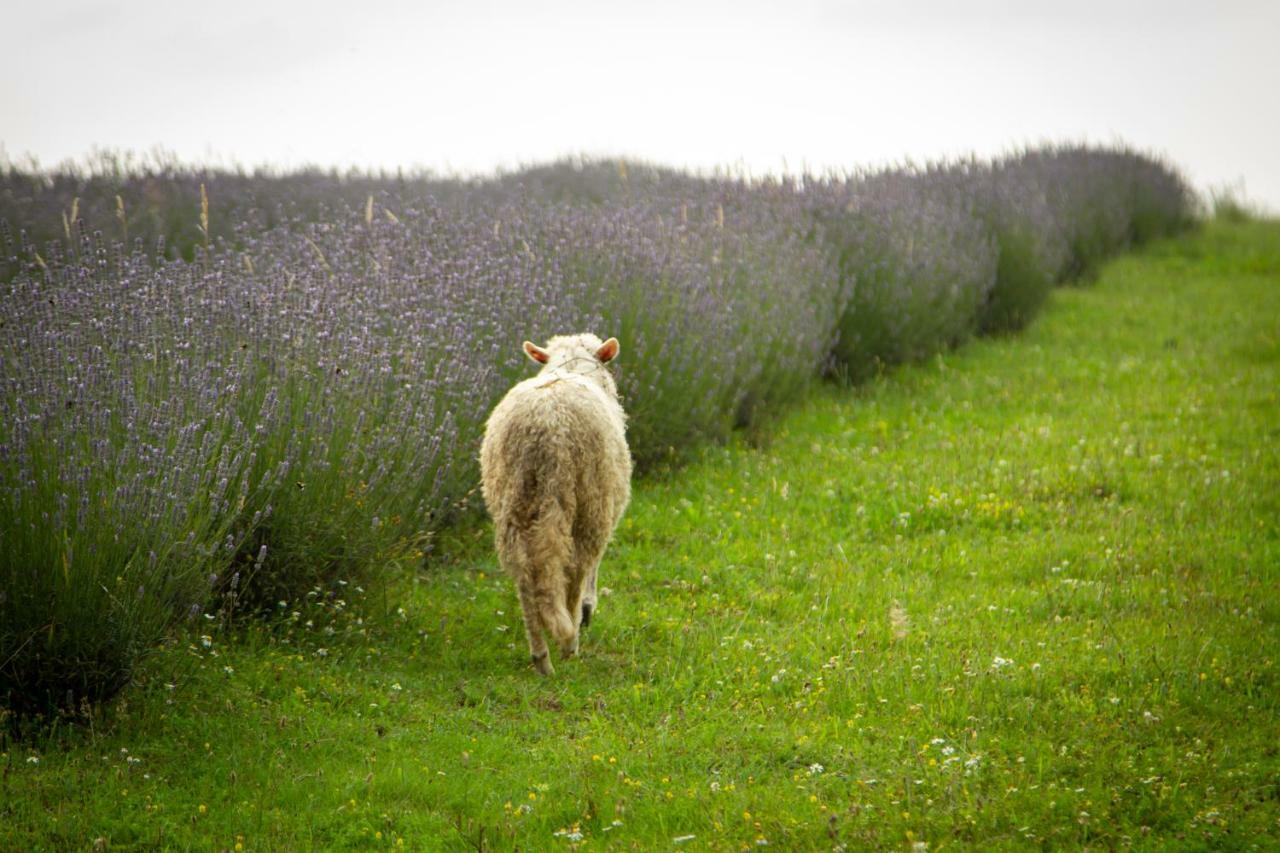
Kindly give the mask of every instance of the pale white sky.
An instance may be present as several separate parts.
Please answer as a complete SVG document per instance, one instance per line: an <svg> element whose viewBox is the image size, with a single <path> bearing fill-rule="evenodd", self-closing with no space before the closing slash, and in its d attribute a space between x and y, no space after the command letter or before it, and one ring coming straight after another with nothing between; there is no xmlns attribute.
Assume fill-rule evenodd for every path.
<svg viewBox="0 0 1280 853"><path fill-rule="evenodd" d="M0 143L11 160L32 154L46 165L102 147L145 151L158 146L196 162L430 167L442 171L480 172L571 154L630 155L676 166L744 168L753 173L851 167L975 152L984 156L1043 140L1123 141L1166 154L1201 188L1244 181L1247 197L1280 211L1280 3L1275 0L912 0L737 2L562 0L479 0L475 2L280 0L20 0L3 14L7 31L0 57Z"/></svg>

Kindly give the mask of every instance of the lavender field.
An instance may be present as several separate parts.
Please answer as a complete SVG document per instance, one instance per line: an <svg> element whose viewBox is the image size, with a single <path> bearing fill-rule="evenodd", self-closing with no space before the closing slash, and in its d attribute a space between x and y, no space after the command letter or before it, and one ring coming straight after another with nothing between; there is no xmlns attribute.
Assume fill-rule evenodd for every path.
<svg viewBox="0 0 1280 853"><path fill-rule="evenodd" d="M272 612L337 578L366 577L421 563L441 529L472 504L483 419L504 390L526 372L519 343L579 329L620 337L624 353L616 369L640 468L677 464L691 446L760 424L823 378L846 382L956 346L974 334L1014 331L1031 319L1052 285L1087 278L1105 256L1192 223L1194 197L1175 168L1127 149L1036 148L993 162L970 161L836 177L754 181L701 177L629 162L567 162L475 181L314 173L270 177L115 161L83 175L0 172L0 705L23 715L75 710L113 695L173 627L214 614Z"/></svg>

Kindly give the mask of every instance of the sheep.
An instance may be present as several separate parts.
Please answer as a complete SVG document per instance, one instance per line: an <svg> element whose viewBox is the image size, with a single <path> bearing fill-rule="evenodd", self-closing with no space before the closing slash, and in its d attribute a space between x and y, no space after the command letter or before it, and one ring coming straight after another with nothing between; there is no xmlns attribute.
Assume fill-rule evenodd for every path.
<svg viewBox="0 0 1280 853"><path fill-rule="evenodd" d="M616 337L603 342L593 333L553 337L543 349L525 340L522 350L543 367L538 374L515 385L497 405L487 421L480 454L483 499L495 525L495 545L500 563L518 588L532 663L544 677L553 673L545 634L556 640L565 659L577 653L580 627L587 627L597 606L597 574L600 561L629 501L632 460L625 436L626 417L608 365L620 352Z"/></svg>

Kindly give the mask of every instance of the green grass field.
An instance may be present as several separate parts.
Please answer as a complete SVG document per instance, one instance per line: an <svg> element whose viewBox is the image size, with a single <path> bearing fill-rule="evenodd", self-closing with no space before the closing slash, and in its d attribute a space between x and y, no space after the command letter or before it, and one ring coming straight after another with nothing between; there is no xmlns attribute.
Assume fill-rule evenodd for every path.
<svg viewBox="0 0 1280 853"><path fill-rule="evenodd" d="M529 667L516 595L495 566L486 525L460 528L426 570L374 593L348 584L337 601L318 596L277 625L208 632L154 658L141 681L89 726L3 743L0 769L0 849L175 848L215 849L412 848L818 849L1073 846L1276 848L1280 836L1280 223L1219 224L1108 264L1096 285L1057 290L1042 317L1020 336L987 340L852 389L828 387L776 421L762 440L703 450L688 467L644 480L601 570L605 593L580 655L544 681Z"/></svg>

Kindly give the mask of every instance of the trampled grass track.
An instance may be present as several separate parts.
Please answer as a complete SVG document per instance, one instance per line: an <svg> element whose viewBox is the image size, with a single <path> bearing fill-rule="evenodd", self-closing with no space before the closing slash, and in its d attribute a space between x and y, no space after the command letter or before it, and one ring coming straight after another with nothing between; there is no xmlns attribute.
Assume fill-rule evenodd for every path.
<svg viewBox="0 0 1280 853"><path fill-rule="evenodd" d="M289 849L346 847L714 849L951 846L1274 846L1280 838L1280 691L1276 676L1280 639L1280 224L1221 225L1110 263L1096 286L1058 290L1045 314L1021 336L987 340L852 389L826 388L776 423L763 442L708 449L691 467L638 482L635 501L601 570L606 594L577 659L542 681L527 667L516 596L496 569L484 526L457 532L441 561L376 597L349 585L339 601L317 598L285 627L191 637L191 649L165 652L94 728L56 733L34 744L5 742L0 767L0 848L108 848Z"/></svg>

